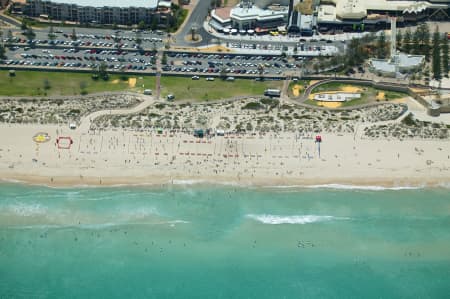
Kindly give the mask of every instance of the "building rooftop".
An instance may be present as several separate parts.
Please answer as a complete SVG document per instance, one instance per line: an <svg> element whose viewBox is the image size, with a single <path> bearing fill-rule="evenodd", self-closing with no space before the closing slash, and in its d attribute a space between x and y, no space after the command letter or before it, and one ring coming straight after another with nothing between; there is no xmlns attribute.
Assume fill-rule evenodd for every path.
<svg viewBox="0 0 450 299"><path fill-rule="evenodd" d="M230 15L232 7L224 7L222 8L218 8L212 11L212 15L213 13L215 17L221 20L223 21L221 22L229 21L230 19Z"/></svg>
<svg viewBox="0 0 450 299"><path fill-rule="evenodd" d="M98 0L94 1L90 0L50 0L51 2L56 3L60 3L73 4L81 6L100 7L136 7L153 8L157 8L159 0L131 0L127 1L119 0Z"/></svg>
<svg viewBox="0 0 450 299"><path fill-rule="evenodd" d="M399 0L395 1L387 0L327 0L325 4L319 6L319 20L330 21L333 16L342 19L361 19L367 16L369 10L394 11L398 11L402 13L417 13L429 8L448 8L448 4L442 3L432 3L428 1L408 1Z"/></svg>
<svg viewBox="0 0 450 299"><path fill-rule="evenodd" d="M243 7L235 6L231 11L231 17L242 20L251 19L265 20L278 18L283 17L288 13L288 7L280 7L280 9L276 11L267 9L262 9L255 5L249 8L247 7Z"/></svg>
<svg viewBox="0 0 450 299"><path fill-rule="evenodd" d="M313 13L313 0L305 0L301 2L298 2L295 7L302 15L312 15Z"/></svg>
<svg viewBox="0 0 450 299"><path fill-rule="evenodd" d="M424 55L411 55L403 53L399 53L394 57L398 62L398 66L400 70L411 69L419 67L423 63L424 59ZM372 67L378 71L386 73L396 73L396 65L393 60L379 59L372 59L371 62Z"/></svg>

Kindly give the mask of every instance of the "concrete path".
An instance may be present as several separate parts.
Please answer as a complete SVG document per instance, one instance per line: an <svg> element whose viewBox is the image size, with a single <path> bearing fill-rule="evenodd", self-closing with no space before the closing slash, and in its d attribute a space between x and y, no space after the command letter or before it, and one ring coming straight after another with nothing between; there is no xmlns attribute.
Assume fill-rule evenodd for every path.
<svg viewBox="0 0 450 299"><path fill-rule="evenodd" d="M97 111L92 113L88 115L82 119L80 124L76 130L81 133L86 133L89 131L92 121L101 116L108 115L115 115L134 114L139 112L145 109L157 101L151 96L142 96L145 100L138 105L131 108L125 109L112 109Z"/></svg>

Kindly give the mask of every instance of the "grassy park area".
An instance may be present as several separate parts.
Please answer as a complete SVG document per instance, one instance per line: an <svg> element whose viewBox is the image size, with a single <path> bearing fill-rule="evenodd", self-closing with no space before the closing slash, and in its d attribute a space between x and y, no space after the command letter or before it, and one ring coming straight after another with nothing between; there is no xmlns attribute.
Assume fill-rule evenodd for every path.
<svg viewBox="0 0 450 299"><path fill-rule="evenodd" d="M47 96L70 95L79 95L83 93L87 94L99 92L118 91L127 91L138 90L138 88L133 87L129 84L128 79L124 80L118 75L112 75L108 81L100 80L93 80L90 73L49 72L37 71L16 71L14 76L10 76L8 71L1 70L0 73L0 95L5 96Z"/></svg>
<svg viewBox="0 0 450 299"><path fill-rule="evenodd" d="M337 82L331 82L316 87L312 91L308 100L304 102L311 105L332 108L347 107L354 106L371 103L373 102L388 101L399 99L408 96L407 94L400 92L391 91L373 88L374 87L354 84L350 84ZM360 98L355 99L345 102L329 102L317 101L313 99L314 94L323 93L336 93L341 91L342 92L358 93L362 94Z"/></svg>
<svg viewBox="0 0 450 299"><path fill-rule="evenodd" d="M15 71L15 76L10 76L9 72L5 70L0 70L0 96L52 96L89 94L101 92L126 91L141 92L145 89L156 89L154 76L118 75L111 75L107 81L101 79L93 80L90 73L54 72L32 71ZM198 80L193 80L189 77L162 76L161 81L161 98L165 98L169 94L174 94L176 100L205 101L223 99L240 96L262 96L266 88L281 88L282 81L256 81L249 79L237 79L234 81L224 81L217 78L213 81L206 81L203 77Z"/></svg>
<svg viewBox="0 0 450 299"><path fill-rule="evenodd" d="M169 76L161 78L161 96L165 97L169 94L175 95L175 100L193 100L204 101L224 99L241 96L262 96L266 88L281 88L282 84L282 81L257 81L250 79L237 79L234 81L224 81L218 78L213 81L206 81L203 77L198 80L193 80L189 77L180 77Z"/></svg>

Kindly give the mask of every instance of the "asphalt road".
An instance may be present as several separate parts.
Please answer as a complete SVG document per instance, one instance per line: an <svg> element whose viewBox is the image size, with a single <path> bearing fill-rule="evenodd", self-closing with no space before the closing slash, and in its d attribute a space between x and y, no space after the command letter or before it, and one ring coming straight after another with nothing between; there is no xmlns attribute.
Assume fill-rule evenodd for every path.
<svg viewBox="0 0 450 299"><path fill-rule="evenodd" d="M210 44L213 37L203 28L203 23L208 15L208 11L210 6L210 1L206 0L196 0L197 2L189 17L181 31L176 36L176 46L202 46ZM191 34L191 29L194 24L198 27L197 34L201 35L202 41L193 43L185 41L185 36Z"/></svg>
<svg viewBox="0 0 450 299"><path fill-rule="evenodd" d="M0 14L0 20L4 21L6 23L10 24L14 26L20 26L21 24L21 23L11 18L8 18Z"/></svg>

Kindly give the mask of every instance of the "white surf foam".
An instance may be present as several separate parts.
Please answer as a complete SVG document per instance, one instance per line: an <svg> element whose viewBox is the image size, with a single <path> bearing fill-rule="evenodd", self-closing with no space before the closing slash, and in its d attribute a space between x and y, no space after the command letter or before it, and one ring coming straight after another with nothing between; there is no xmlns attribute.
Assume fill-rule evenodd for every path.
<svg viewBox="0 0 450 299"><path fill-rule="evenodd" d="M171 221L151 222L121 222L113 223L109 222L103 223L76 224L45 224L23 225L17 225L7 226L7 228L12 229L38 229L42 230L59 229L67 229L71 230L75 229L92 230L102 230L110 228L127 226L148 225L168 225L172 227L178 224L186 224L190 223L189 221L179 220L169 220Z"/></svg>
<svg viewBox="0 0 450 299"><path fill-rule="evenodd" d="M372 186L356 185L334 184L325 184L323 185L315 185L305 186L305 188L313 188L317 189L319 188L332 189L353 190L366 190L373 191L394 190L413 190L425 188L422 186L395 186L391 187L377 186Z"/></svg>
<svg viewBox="0 0 450 299"><path fill-rule="evenodd" d="M9 213L14 214L20 216L26 217L38 215L43 215L47 213L47 208L42 206L38 204L32 204L16 203L18 204L13 204L5 206L4 208L0 208L0 211L5 210Z"/></svg>
<svg viewBox="0 0 450 299"><path fill-rule="evenodd" d="M337 220L346 220L351 219L346 217L339 217L324 215L288 215L284 216L280 215L262 214L247 214L246 217L260 222L266 224L306 224L313 223L330 221Z"/></svg>
<svg viewBox="0 0 450 299"><path fill-rule="evenodd" d="M239 184L235 182L231 181L221 181L201 180L194 180L196 179L190 180L182 180L176 179L168 182L171 183L174 185L196 185L201 184L216 185L235 186L239 186Z"/></svg>
<svg viewBox="0 0 450 299"><path fill-rule="evenodd" d="M16 184L20 183L21 184L25 183L25 181L17 180L17 179L1 178L0 180L6 183L12 183Z"/></svg>

